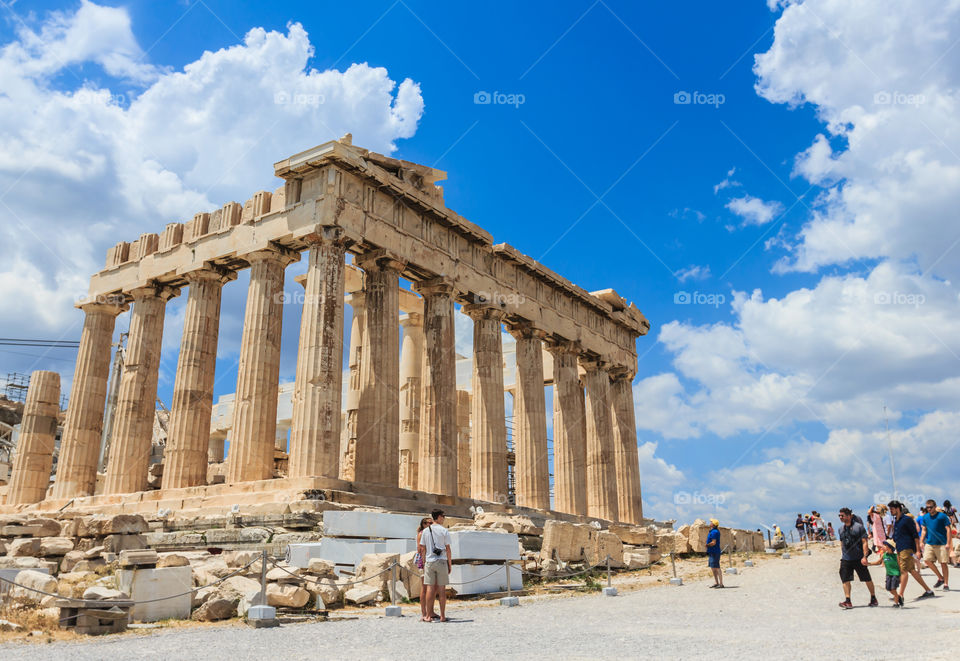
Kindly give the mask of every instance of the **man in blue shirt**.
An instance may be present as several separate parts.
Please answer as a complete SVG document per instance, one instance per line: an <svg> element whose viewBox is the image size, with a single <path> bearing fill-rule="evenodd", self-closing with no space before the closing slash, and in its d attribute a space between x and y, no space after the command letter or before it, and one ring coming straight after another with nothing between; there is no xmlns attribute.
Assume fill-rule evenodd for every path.
<svg viewBox="0 0 960 661"><path fill-rule="evenodd" d="M893 538L898 554L898 558L901 575L901 581L899 590L898 605L902 606L906 586L911 575L925 591L918 599L924 599L936 596L922 578L914 561L914 555L920 552L920 540L916 523L912 517L905 515L904 506L900 501L893 500L888 503L888 507L895 520L893 527Z"/></svg>
<svg viewBox="0 0 960 661"><path fill-rule="evenodd" d="M720 563L720 558L722 551L720 541L719 523L717 519L710 519L711 527L707 537L706 546L708 561L708 566L712 571L715 582L710 588L724 588Z"/></svg>
<svg viewBox="0 0 960 661"><path fill-rule="evenodd" d="M920 539L923 550L923 558L926 565L937 575L938 579L933 588L942 587L944 591L949 591L949 550L952 546L953 533L950 520L948 515L938 510L935 501L931 499L927 501L927 512L920 519L922 530ZM942 568L938 571L936 565L938 561Z"/></svg>

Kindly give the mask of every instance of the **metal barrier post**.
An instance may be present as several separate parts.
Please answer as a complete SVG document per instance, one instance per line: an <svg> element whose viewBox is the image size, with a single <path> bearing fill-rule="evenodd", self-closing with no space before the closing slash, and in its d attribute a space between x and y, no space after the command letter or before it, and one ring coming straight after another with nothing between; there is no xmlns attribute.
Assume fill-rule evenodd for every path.
<svg viewBox="0 0 960 661"><path fill-rule="evenodd" d="M501 606L513 607L519 605L519 598L512 595L512 590L510 574L510 561L506 560L504 563L506 580L507 596L500 599Z"/></svg>
<svg viewBox="0 0 960 661"><path fill-rule="evenodd" d="M602 592L606 596L617 596L617 589L611 586L611 581L610 562L611 558L608 554L605 559L606 565L607 583L607 587L603 588Z"/></svg>
<svg viewBox="0 0 960 661"><path fill-rule="evenodd" d="M673 574L673 578L670 579L670 585L682 585L682 578L677 577L677 572L675 562L675 552L670 554Z"/></svg>
<svg viewBox="0 0 960 661"><path fill-rule="evenodd" d="M397 605L397 600L396 596L397 592L397 570L398 562L394 561L391 566L391 578L390 587L391 605L385 608L385 616L390 617L399 617L402 615L402 611L401 607Z"/></svg>
<svg viewBox="0 0 960 661"><path fill-rule="evenodd" d="M263 549L261 558L260 603L255 605L250 606L247 612L247 621L256 628L277 626L276 611L274 607L268 605L266 594L266 579L268 558L266 549Z"/></svg>

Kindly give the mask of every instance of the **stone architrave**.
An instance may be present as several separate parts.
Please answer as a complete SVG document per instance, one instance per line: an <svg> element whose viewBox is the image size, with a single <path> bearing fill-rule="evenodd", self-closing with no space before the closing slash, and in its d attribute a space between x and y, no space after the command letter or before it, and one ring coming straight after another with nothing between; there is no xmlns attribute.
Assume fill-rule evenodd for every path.
<svg viewBox="0 0 960 661"><path fill-rule="evenodd" d="M609 388L610 379L608 371L597 361L581 357L580 361L585 373L584 379L585 403L586 439L587 515L613 521L619 520L617 508L616 483Z"/></svg>
<svg viewBox="0 0 960 661"><path fill-rule="evenodd" d="M336 478L339 474L343 333L344 327L344 290L345 244L338 228L323 228L320 232L307 238L310 254L301 324L293 402L292 424L290 441L289 474L291 478L316 476Z"/></svg>
<svg viewBox="0 0 960 661"><path fill-rule="evenodd" d="M405 265L385 251L379 250L363 255L356 262L364 271L366 313L363 336L363 347L360 370L360 390L355 451L355 479L359 481L396 487L399 481L399 275Z"/></svg>
<svg viewBox="0 0 960 661"><path fill-rule="evenodd" d="M464 390L457 390L457 437L458 441L457 452L457 496L463 498L470 498L471 484L471 392Z"/></svg>
<svg viewBox="0 0 960 661"><path fill-rule="evenodd" d="M238 371L238 376L226 478L228 483L270 479L273 475L281 336L284 274L286 266L298 258L297 254L281 248L269 248L243 256L252 265L246 305Z"/></svg>
<svg viewBox="0 0 960 661"><path fill-rule="evenodd" d="M361 368L363 356L363 337L366 311L364 291L357 291L347 296L347 303L351 305L353 313L351 326L348 361L349 375L345 406L345 422L341 436L339 476L342 480L355 481L356 451L361 384Z"/></svg>
<svg viewBox="0 0 960 661"><path fill-rule="evenodd" d="M424 298L423 326L424 338L423 365L421 375L421 411L418 489L429 493L457 496L457 405L453 286L448 282L438 279L416 284L415 288Z"/></svg>
<svg viewBox="0 0 960 661"><path fill-rule="evenodd" d="M403 329L400 364L400 432L399 487L414 490L418 489L419 469L419 452L421 377L424 339L423 334L423 315L416 312L410 312L400 317L400 323Z"/></svg>
<svg viewBox="0 0 960 661"><path fill-rule="evenodd" d="M483 305L474 304L463 306L463 311L474 321L473 338L473 361L471 419L472 427L471 450L471 481L470 498L504 504L508 502L508 476L504 392L502 338L501 323L505 315L499 308Z"/></svg>
<svg viewBox="0 0 960 661"><path fill-rule="evenodd" d="M59 410L60 378L58 373L38 370L31 374L29 385L21 422L15 457L6 499L8 505L37 503L44 500L49 487Z"/></svg>
<svg viewBox="0 0 960 661"><path fill-rule="evenodd" d="M510 332L516 340L516 392L514 412L515 436L514 448L516 457L515 476L516 504L520 506L546 510L550 509L550 503L543 360L542 351L544 333L525 324L511 326Z"/></svg>
<svg viewBox="0 0 960 661"><path fill-rule="evenodd" d="M586 443L584 433L584 409L583 390L580 384L577 368L577 344L570 342L559 342L548 345L553 357L553 395L554 505L556 511L579 515L586 515Z"/></svg>
<svg viewBox="0 0 960 661"><path fill-rule="evenodd" d="M147 487L156 405L158 376L166 305L168 300L179 293L178 289L157 285L137 288L129 293L133 299L128 340L111 436L112 440L104 487L104 494L120 494L144 491Z"/></svg>
<svg viewBox="0 0 960 661"><path fill-rule="evenodd" d="M624 522L638 524L642 522L641 486L634 406L632 391L632 379L629 373L617 373L611 382L611 415L613 422L613 444L619 519Z"/></svg>
<svg viewBox="0 0 960 661"><path fill-rule="evenodd" d="M114 300L79 304L85 315L69 402L62 435L56 480L53 491L53 499L65 499L94 494L111 356L111 344L117 315L128 308L122 296Z"/></svg>
<svg viewBox="0 0 960 661"><path fill-rule="evenodd" d="M228 281L236 278L236 273L216 267L195 270L185 275L189 289L169 420L167 444L164 453L163 489L190 487L206 484L214 381L219 327L222 287Z"/></svg>

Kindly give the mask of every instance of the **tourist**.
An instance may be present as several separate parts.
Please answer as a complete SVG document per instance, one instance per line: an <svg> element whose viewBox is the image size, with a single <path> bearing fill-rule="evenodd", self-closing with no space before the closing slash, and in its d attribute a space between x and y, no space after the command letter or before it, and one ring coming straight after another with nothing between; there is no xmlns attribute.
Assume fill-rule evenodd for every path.
<svg viewBox="0 0 960 661"><path fill-rule="evenodd" d="M827 533L828 541L833 541L836 537L835 531L833 527L832 522L828 522L827 529Z"/></svg>
<svg viewBox="0 0 960 661"><path fill-rule="evenodd" d="M874 550L878 552L882 552L883 543L887 540L886 527L883 520L887 510L886 505L880 504L871 506L868 512L868 519L871 525L872 538L874 543Z"/></svg>
<svg viewBox="0 0 960 661"><path fill-rule="evenodd" d="M416 545L418 550L415 556L415 563L417 567L421 572L421 579L423 578L424 563L424 557L420 550L421 546L421 535L424 529L433 524L433 520L429 517L422 518L416 535ZM421 581L420 602L422 619L426 618L428 613L427 608L427 587L424 581ZM429 617L440 617L436 613L431 612Z"/></svg>
<svg viewBox="0 0 960 661"><path fill-rule="evenodd" d="M904 505L899 501L893 500L887 504L894 519L893 530L893 541L898 553L898 558L901 575L901 580L898 592L898 605L903 606L903 596L911 575L925 591L918 599L930 598L936 596L924 581L917 568L914 557L919 548L920 542L915 521L905 513Z"/></svg>
<svg viewBox="0 0 960 661"><path fill-rule="evenodd" d="M422 621L431 623L435 618L441 622L446 622L446 586L449 582L449 574L452 569L452 562L449 532L442 525L445 518L443 511L436 510L432 512L433 524L427 526L421 534L418 549L425 559L424 582L427 589L426 595L427 607L423 610ZM439 600L439 617L433 618L433 612L434 602Z"/></svg>
<svg viewBox="0 0 960 661"><path fill-rule="evenodd" d="M949 591L949 551L952 546L953 532L948 515L938 510L935 503L932 499L927 501L927 512L921 518L922 531L920 542L923 547L923 559L926 565L937 575L938 579L933 588L941 587L945 591ZM937 569L936 563L940 563L940 570Z"/></svg>
<svg viewBox="0 0 960 661"><path fill-rule="evenodd" d="M798 533L799 541L804 541L805 537L804 522L802 514L798 513L797 518L795 523L795 527Z"/></svg>
<svg viewBox="0 0 960 661"><path fill-rule="evenodd" d="M866 530L862 524L854 521L852 512L850 508L844 507L839 510L839 518L844 525L840 528L839 536L841 543L841 559L839 572L843 587L845 598L839 605L842 609L849 609L853 608L851 600L851 584L855 572L860 582L865 583L871 596L869 606L874 607L878 606L874 587L866 559L868 547Z"/></svg>
<svg viewBox="0 0 960 661"><path fill-rule="evenodd" d="M950 500L943 500L942 511L948 516L950 520L953 525L957 525L958 523L957 509L953 507Z"/></svg>
<svg viewBox="0 0 960 661"><path fill-rule="evenodd" d="M708 567L711 569L715 583L711 588L724 588L722 577L722 572L720 562L720 557L722 552L719 528L719 523L717 519L710 519L711 527L707 537L706 546L708 561Z"/></svg>
<svg viewBox="0 0 960 661"><path fill-rule="evenodd" d="M897 591L900 584L900 571L898 558L896 554L894 545L891 540L884 540L880 551L881 555L875 561L866 563L869 565L878 565L882 563L885 569L886 577L885 587L891 595L894 602L893 607L901 607L901 605Z"/></svg>

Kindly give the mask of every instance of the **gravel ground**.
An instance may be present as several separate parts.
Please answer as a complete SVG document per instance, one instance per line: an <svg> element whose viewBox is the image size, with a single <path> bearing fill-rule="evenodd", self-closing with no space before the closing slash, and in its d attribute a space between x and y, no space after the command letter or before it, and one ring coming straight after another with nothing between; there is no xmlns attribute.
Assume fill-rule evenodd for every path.
<svg viewBox="0 0 960 661"><path fill-rule="evenodd" d="M247 659L384 658L424 657L424 649L442 659L537 658L612 658L616 657L689 658L695 655L749 658L878 658L884 655L877 645L900 632L907 634L912 658L941 659L956 655L960 592L938 593L937 599L910 603L921 592L912 580L907 589L907 608L893 610L884 590L878 589L881 608L867 608L867 589L855 583L853 597L856 608L845 612L836 606L843 596L837 575L839 549L822 547L809 556L795 554L788 561L772 556L758 560L758 566L724 578L729 590L707 589L711 582L698 579L679 587L662 585L622 594L614 598L597 595L523 597L519 608L454 603L449 624L420 624L416 605L399 619L368 615L349 621L292 624L269 630L232 625L162 631L97 639L76 643L0 645L0 659L180 659L215 658L236 661ZM883 568L872 567L878 588L882 588Z"/></svg>

